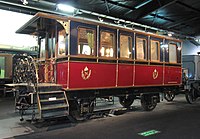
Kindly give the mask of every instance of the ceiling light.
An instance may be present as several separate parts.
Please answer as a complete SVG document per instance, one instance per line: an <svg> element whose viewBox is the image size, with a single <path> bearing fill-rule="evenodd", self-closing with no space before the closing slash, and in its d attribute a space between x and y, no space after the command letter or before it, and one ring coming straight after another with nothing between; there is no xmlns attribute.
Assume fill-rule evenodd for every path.
<svg viewBox="0 0 200 139"><path fill-rule="evenodd" d="M57 4L57 8L60 10L67 12L72 13L74 12L75 8L69 5L63 4Z"/></svg>
<svg viewBox="0 0 200 139"><path fill-rule="evenodd" d="M191 39L188 40L193 44L197 46L200 46L200 42L196 41L196 40L191 38Z"/></svg>
<svg viewBox="0 0 200 139"><path fill-rule="evenodd" d="M98 20L101 22L103 22L103 19L99 17L98 16Z"/></svg>
<svg viewBox="0 0 200 139"><path fill-rule="evenodd" d="M28 3L28 1L26 0L21 0L21 2L25 5L29 4Z"/></svg>
<svg viewBox="0 0 200 139"><path fill-rule="evenodd" d="M170 37L172 37L172 33L169 32L168 35Z"/></svg>
<svg viewBox="0 0 200 139"><path fill-rule="evenodd" d="M179 52L182 48L183 47L179 46L178 48Z"/></svg>
<svg viewBox="0 0 200 139"><path fill-rule="evenodd" d="M162 43L161 48L168 48L168 44L163 44Z"/></svg>

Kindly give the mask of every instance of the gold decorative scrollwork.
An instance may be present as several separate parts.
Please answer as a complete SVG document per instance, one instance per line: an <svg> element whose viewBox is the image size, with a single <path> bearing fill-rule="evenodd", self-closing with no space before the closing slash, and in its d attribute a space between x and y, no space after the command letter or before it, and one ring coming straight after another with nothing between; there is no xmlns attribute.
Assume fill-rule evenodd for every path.
<svg viewBox="0 0 200 139"><path fill-rule="evenodd" d="M153 79L157 79L159 74L158 73L158 72L155 68L152 75Z"/></svg>
<svg viewBox="0 0 200 139"><path fill-rule="evenodd" d="M87 80L90 78L91 74L92 71L88 69L87 65L81 72L81 75L82 79Z"/></svg>

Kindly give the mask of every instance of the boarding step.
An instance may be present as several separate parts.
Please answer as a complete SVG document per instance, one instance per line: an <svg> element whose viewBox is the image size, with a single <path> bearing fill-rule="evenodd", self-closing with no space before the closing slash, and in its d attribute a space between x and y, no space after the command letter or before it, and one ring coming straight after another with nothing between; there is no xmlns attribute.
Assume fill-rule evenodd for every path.
<svg viewBox="0 0 200 139"><path fill-rule="evenodd" d="M39 92L43 92L44 91L45 93L46 90L51 91L61 90L62 89L62 85L58 84L50 83L38 83L37 86L37 88Z"/></svg>
<svg viewBox="0 0 200 139"><path fill-rule="evenodd" d="M38 103L40 115L41 118L53 118L54 116L57 117L68 116L69 114L69 105L68 100L66 96L65 91L61 90L56 90L52 91L46 90L41 91L43 92L38 92L38 96L37 94L38 99Z"/></svg>
<svg viewBox="0 0 200 139"><path fill-rule="evenodd" d="M41 92L37 92L41 95L44 94L45 95L52 94L56 94L63 93L62 89L61 91L51 91Z"/></svg>
<svg viewBox="0 0 200 139"><path fill-rule="evenodd" d="M55 111L57 112L43 113L42 115L43 117L41 118L46 119L53 119L61 117L65 117L69 116L69 113L66 111Z"/></svg>
<svg viewBox="0 0 200 139"><path fill-rule="evenodd" d="M57 109L68 108L68 105L50 105L52 106L44 107L43 106L42 111L49 110Z"/></svg>
<svg viewBox="0 0 200 139"><path fill-rule="evenodd" d="M46 99L39 101L42 103L48 102L51 101L51 102L56 101L65 101L65 98L48 98L50 99Z"/></svg>
<svg viewBox="0 0 200 139"><path fill-rule="evenodd" d="M55 115L55 117L59 117L60 115L60 117L67 116L69 115L69 111L68 113L69 106L65 104L63 105L54 105L43 107L42 106L41 114L42 118L53 118Z"/></svg>

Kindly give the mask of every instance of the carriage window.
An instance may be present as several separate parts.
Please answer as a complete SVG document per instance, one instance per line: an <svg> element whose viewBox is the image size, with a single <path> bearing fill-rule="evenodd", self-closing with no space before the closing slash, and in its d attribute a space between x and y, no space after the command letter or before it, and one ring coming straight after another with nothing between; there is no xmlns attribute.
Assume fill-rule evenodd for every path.
<svg viewBox="0 0 200 139"><path fill-rule="evenodd" d="M122 35L120 35L120 58L131 58L131 50L132 46L131 43L132 45L132 40L130 36Z"/></svg>
<svg viewBox="0 0 200 139"><path fill-rule="evenodd" d="M94 55L95 41L95 31L91 29L83 28L79 28L78 31L78 54L89 55Z"/></svg>
<svg viewBox="0 0 200 139"><path fill-rule="evenodd" d="M1 56L0 57L0 66L1 64L0 69L0 78L5 78L5 57Z"/></svg>
<svg viewBox="0 0 200 139"><path fill-rule="evenodd" d="M169 43L169 62L172 63L177 63L177 53L176 44L173 44Z"/></svg>
<svg viewBox="0 0 200 139"><path fill-rule="evenodd" d="M40 58L45 58L45 39L41 39L40 42Z"/></svg>
<svg viewBox="0 0 200 139"><path fill-rule="evenodd" d="M138 38L136 38L136 59L139 60L147 60L147 46L146 39Z"/></svg>
<svg viewBox="0 0 200 139"><path fill-rule="evenodd" d="M66 52L66 43L67 35L66 37L66 32L63 28L63 30L59 31L58 36L58 56L64 56Z"/></svg>
<svg viewBox="0 0 200 139"><path fill-rule="evenodd" d="M0 54L0 79L5 78L11 78L12 76L12 70L13 64L14 64L12 60L13 60L12 54Z"/></svg>
<svg viewBox="0 0 200 139"><path fill-rule="evenodd" d="M114 53L115 49L114 48L115 45L114 40L115 42L114 34L109 32L103 32L105 31L101 32L101 36L100 51L100 56L111 57L115 57Z"/></svg>
<svg viewBox="0 0 200 139"><path fill-rule="evenodd" d="M151 61L159 61L159 57L160 49L159 50L160 46L160 45L159 41L155 41L151 40Z"/></svg>

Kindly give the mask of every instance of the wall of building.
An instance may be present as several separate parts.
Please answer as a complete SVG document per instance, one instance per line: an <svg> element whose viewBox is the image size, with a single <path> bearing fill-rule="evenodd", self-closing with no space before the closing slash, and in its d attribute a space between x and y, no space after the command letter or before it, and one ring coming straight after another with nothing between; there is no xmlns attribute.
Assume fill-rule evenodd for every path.
<svg viewBox="0 0 200 139"><path fill-rule="evenodd" d="M23 25L30 19L32 18L32 15L30 15L19 13L9 11L1 10L0 11L0 15L1 19L0 24L0 32L1 30L0 39L0 48L16 49L27 50L30 48L28 47L36 46L37 44L36 38L33 37L33 36L21 34L17 34L15 33L17 29L18 29Z"/></svg>
<svg viewBox="0 0 200 139"><path fill-rule="evenodd" d="M188 40L184 40L183 43L182 54L185 55L197 55L197 52L200 52L200 46L197 46L192 43Z"/></svg>

